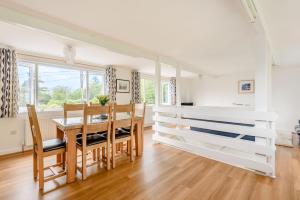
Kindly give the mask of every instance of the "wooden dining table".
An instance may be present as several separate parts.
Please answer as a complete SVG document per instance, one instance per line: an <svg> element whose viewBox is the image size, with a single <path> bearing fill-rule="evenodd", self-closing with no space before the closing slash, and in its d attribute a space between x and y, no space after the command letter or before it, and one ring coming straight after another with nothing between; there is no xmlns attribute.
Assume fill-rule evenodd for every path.
<svg viewBox="0 0 300 200"><path fill-rule="evenodd" d="M76 179L76 167L77 163L76 162L77 158L76 143L76 136L78 133L82 133L83 123L83 117L72 117L70 118L61 118L53 119L53 121L56 125L57 133L57 138L64 139L66 140L66 167L67 179L67 183L73 183ZM136 116L134 120L134 124L135 144L136 156L141 156L143 151L143 125L143 121L142 117ZM91 123L102 123L106 120L104 119L94 117ZM57 162L61 162L61 158L59 155L57 158ZM124 116L121 116L120 119L124 119ZM117 118L118 121L118 115Z"/></svg>

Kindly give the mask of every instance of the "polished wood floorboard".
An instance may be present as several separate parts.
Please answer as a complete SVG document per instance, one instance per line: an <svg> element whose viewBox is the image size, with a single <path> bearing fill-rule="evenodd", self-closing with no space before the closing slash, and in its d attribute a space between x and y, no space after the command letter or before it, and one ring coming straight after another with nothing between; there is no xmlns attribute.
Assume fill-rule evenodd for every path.
<svg viewBox="0 0 300 200"><path fill-rule="evenodd" d="M99 199L103 200L114 199L158 199L167 200L186 199L190 200L209 199L217 199L240 200L248 199L252 200L275 200L279 199L286 200L300 199L300 150L295 148L278 147L276 160L277 166L276 173L278 178L274 179L258 175L252 172L218 162L160 144L153 144L151 138L152 131L148 129L145 133L145 147L143 157L136 160L131 164L128 159L119 160L115 169L107 171L97 166L93 166L89 171L87 180L83 181L80 180L80 173L77 174L78 178L77 182L71 184L65 185L65 177L61 177L56 181L52 181L45 183L45 188L44 192L39 192L38 183L33 180L32 171L32 156L30 152L0 158L0 199L6 200L61 199L68 199L72 200L81 199Z"/></svg>

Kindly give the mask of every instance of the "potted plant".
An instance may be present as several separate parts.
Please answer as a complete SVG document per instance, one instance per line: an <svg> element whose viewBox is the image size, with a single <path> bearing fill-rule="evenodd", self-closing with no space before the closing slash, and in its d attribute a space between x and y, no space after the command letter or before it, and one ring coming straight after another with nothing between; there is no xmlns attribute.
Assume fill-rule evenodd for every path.
<svg viewBox="0 0 300 200"><path fill-rule="evenodd" d="M105 106L109 101L109 97L106 95L98 95L100 96L96 96L96 97L98 101L101 106ZM103 119L107 119L107 115L103 114L99 116L101 117L99 118Z"/></svg>

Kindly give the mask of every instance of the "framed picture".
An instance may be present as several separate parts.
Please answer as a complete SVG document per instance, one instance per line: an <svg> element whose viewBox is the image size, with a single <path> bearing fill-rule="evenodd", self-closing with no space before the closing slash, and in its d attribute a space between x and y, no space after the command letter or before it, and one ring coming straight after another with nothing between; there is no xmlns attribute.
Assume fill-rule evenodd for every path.
<svg viewBox="0 0 300 200"><path fill-rule="evenodd" d="M129 80L117 79L116 84L118 94L119 93L129 93L130 91L130 82Z"/></svg>
<svg viewBox="0 0 300 200"><path fill-rule="evenodd" d="M241 80L239 81L238 82L238 93L241 94L245 94L254 93L255 87L255 81L253 80Z"/></svg>

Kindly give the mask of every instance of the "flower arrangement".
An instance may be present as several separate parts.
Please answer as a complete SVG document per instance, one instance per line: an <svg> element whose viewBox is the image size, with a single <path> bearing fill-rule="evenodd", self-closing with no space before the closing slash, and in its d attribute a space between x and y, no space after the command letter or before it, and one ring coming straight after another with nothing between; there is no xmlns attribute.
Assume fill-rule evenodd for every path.
<svg viewBox="0 0 300 200"><path fill-rule="evenodd" d="M106 95L100 95L96 97L99 102L100 105L105 106L109 101L109 97Z"/></svg>

